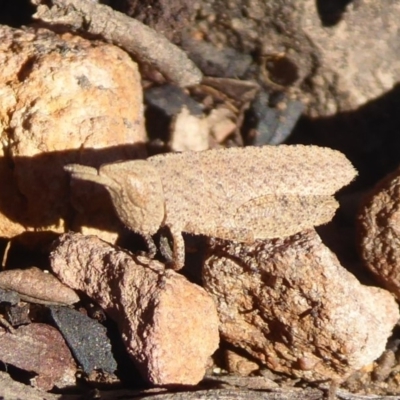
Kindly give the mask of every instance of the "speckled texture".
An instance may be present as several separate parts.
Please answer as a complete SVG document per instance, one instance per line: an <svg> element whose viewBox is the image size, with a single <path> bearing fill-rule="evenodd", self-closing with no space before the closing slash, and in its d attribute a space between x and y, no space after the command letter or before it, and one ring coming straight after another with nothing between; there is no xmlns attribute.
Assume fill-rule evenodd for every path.
<svg viewBox="0 0 400 400"><path fill-rule="evenodd" d="M134 158L145 153L138 151L141 143L145 141L145 133L143 117L142 90L137 66L124 51L118 48L101 42L91 41L70 34L58 35L46 29L16 29L2 25L0 29L0 94L2 100L0 106L0 132L5 153L0 163L2 189L8 194L0 199L0 236L12 237L28 230L49 230L64 232L66 219L72 215L69 199L68 178L62 168L65 163L76 161L97 165L121 159ZM105 212L98 200L100 196L92 193L89 200L81 190L78 208L83 211L92 210L83 217L75 219L74 229L84 226L99 227L99 215L112 215L112 210Z"/></svg>
<svg viewBox="0 0 400 400"><path fill-rule="evenodd" d="M360 209L358 217L358 234L360 254L366 266L371 270L382 285L389 290L400 300L400 249L399 245L400 237L400 168L399 168L380 182L364 200L363 204Z"/></svg>
<svg viewBox="0 0 400 400"><path fill-rule="evenodd" d="M309 380L333 379L341 382L353 371L371 363L384 351L386 342L399 317L398 305L392 295L383 289L361 285L354 276L342 267L336 257L323 243L314 230L309 230L284 239L259 241L250 245L214 239L203 268L204 287L213 296L219 313L221 337L237 348L242 349L273 370Z"/></svg>
<svg viewBox="0 0 400 400"><path fill-rule="evenodd" d="M101 306L108 315L117 322L124 342L128 351L145 379L155 385L195 385L203 378L208 360L218 346L219 340L217 312L212 299L203 288L189 282L181 275L170 269L166 270L162 264L142 257L134 258L129 254L109 245L94 236L85 236L73 233L62 235L51 255L52 268L62 282L75 289L83 292Z"/></svg>
<svg viewBox="0 0 400 400"><path fill-rule="evenodd" d="M76 385L76 378L77 366L60 332L55 328L49 325L41 323L33 323L21 326L12 333L4 332L0 327L0 359L5 366L7 364L35 374L31 381L32 386L47 390L53 389L54 387L63 388L70 387Z"/></svg>
<svg viewBox="0 0 400 400"><path fill-rule="evenodd" d="M174 240L174 252L175 268L182 268L184 261L184 245L181 231L252 243L256 239L284 237L314 226L329 222L338 206L332 195L355 177L356 171L343 154L334 150L312 146L281 146L234 148L196 152L173 153L151 157L146 162L138 161L111 164L101 167L99 171L79 166L72 166L70 170L75 178L89 180L102 184L109 190L118 215L128 227L144 235L153 235L161 225L167 225L171 230Z"/></svg>

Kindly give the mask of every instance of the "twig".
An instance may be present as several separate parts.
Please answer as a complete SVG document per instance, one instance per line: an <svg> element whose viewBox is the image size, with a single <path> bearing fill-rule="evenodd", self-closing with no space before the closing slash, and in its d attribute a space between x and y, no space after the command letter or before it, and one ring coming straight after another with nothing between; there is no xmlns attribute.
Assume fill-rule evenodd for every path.
<svg viewBox="0 0 400 400"><path fill-rule="evenodd" d="M98 35L103 39L120 47L132 55L139 61L150 64L157 69L168 79L180 86L191 86L199 83L202 78L202 73L180 48L174 45L162 35L140 22L112 9L108 6L85 0L48 0L51 6L40 4L45 0L31 0L32 3L38 6L37 11L34 18L50 25L64 25L77 32L86 32L94 35Z"/></svg>

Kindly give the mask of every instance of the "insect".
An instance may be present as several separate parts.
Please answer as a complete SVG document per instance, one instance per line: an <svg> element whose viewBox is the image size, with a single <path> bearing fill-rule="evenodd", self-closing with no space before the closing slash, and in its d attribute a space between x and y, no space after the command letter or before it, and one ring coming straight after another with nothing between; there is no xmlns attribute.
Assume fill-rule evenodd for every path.
<svg viewBox="0 0 400 400"><path fill-rule="evenodd" d="M289 236L308 228L326 223L333 217L338 205L332 195L339 189L353 180L357 172L342 153L331 149L314 146L292 145L281 145L210 150L199 152L169 153L151 157L146 160L134 160L105 164L98 169L76 164L67 165L65 169L70 172L73 178L95 182L104 186L110 194L117 215L128 228L144 236L152 244L151 236L162 226L168 226L173 239L173 251L174 269L179 269L184 265L185 249L182 232L197 234L250 243L256 240Z"/></svg>

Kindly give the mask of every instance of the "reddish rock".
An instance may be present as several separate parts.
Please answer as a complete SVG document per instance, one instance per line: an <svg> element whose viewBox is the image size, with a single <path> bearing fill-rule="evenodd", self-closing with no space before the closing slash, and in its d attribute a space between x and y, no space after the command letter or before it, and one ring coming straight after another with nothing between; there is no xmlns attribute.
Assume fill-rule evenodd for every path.
<svg viewBox="0 0 400 400"><path fill-rule="evenodd" d="M259 241L251 245L215 240L203 269L204 288L215 298L220 318L220 331L223 338L236 347L243 349L273 370L309 380L331 379L344 380L352 371L372 362L384 351L387 339L399 317L398 307L393 297L383 289L361 285L354 276L342 267L334 254L324 246L316 232L311 230L283 239Z"/></svg>
<svg viewBox="0 0 400 400"><path fill-rule="evenodd" d="M156 261L150 261L144 257L137 257L113 247L93 236L86 237L79 234L66 234L61 236L51 255L51 262L53 270L63 282L72 288L82 291L100 305L108 315L118 323L126 347L145 379L156 385L184 384L189 385L198 383L204 376L208 359L216 349L219 341L217 313L212 298L200 287L187 281L184 277L171 270L165 270L163 265Z"/></svg>
<svg viewBox="0 0 400 400"><path fill-rule="evenodd" d="M399 245L400 235L400 168L380 182L366 199L365 199L358 216L358 221L359 245L360 253L366 265L374 274L381 284L395 295L398 300L400 300L400 249Z"/></svg>
<svg viewBox="0 0 400 400"><path fill-rule="evenodd" d="M54 386L61 388L75 385L75 381L76 365L68 348L61 334L54 328L48 325L40 323L34 323L29 325L21 326L12 333L6 333L0 330L0 358L1 362L6 363L27 371L36 373L38 375L31 380L32 384L44 390L51 390Z"/></svg>

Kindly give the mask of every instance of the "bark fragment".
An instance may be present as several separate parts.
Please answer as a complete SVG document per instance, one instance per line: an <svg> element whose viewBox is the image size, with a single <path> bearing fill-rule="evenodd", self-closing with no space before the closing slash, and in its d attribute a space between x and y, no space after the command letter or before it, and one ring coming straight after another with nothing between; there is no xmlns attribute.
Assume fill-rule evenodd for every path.
<svg viewBox="0 0 400 400"><path fill-rule="evenodd" d="M79 301L78 295L71 289L62 283L52 275L43 271L36 267L32 267L24 270L15 269L0 272L0 288L17 292L22 300L28 301L40 304L69 305Z"/></svg>

